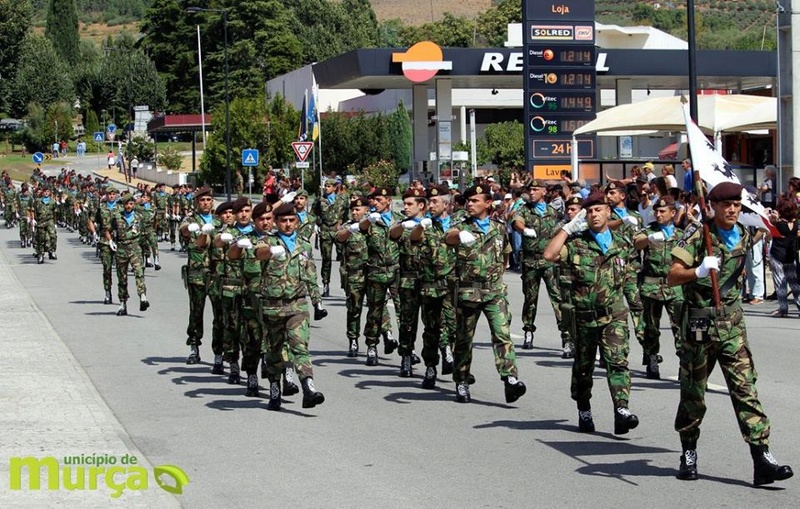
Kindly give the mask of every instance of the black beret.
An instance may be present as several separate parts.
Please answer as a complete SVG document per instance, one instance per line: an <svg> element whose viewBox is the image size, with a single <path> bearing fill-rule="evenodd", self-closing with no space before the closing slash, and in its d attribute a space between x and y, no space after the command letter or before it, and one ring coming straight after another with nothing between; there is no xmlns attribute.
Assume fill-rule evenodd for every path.
<svg viewBox="0 0 800 509"><path fill-rule="evenodd" d="M565 202L565 206L573 205L577 205L582 206L583 199L578 195L576 195L569 197Z"/></svg>
<svg viewBox="0 0 800 509"><path fill-rule="evenodd" d="M205 196L213 197L213 192L211 188L207 186L204 186L196 191L195 194L195 199L198 199ZM159 184L162 185L163 187L163 184Z"/></svg>
<svg viewBox="0 0 800 509"><path fill-rule="evenodd" d="M250 199L246 197L241 197L233 201L232 208L232 212L236 213L240 212L243 208L252 206Z"/></svg>
<svg viewBox="0 0 800 509"><path fill-rule="evenodd" d="M707 198L710 202L717 202L729 200L733 201L736 200L741 200L742 190L744 189L742 185L734 182L725 182L718 184L708 193Z"/></svg>
<svg viewBox="0 0 800 509"><path fill-rule="evenodd" d="M675 208L675 200L670 196L665 196L659 198L653 205L653 209L660 208Z"/></svg>
<svg viewBox="0 0 800 509"><path fill-rule="evenodd" d="M353 196L350 202L350 208L360 207L362 206L369 207L369 203L367 198L363 196Z"/></svg>
<svg viewBox="0 0 800 509"><path fill-rule="evenodd" d="M232 210L233 206L233 202L231 201L226 201L217 206L216 210L215 211L215 215L219 215L227 211Z"/></svg>
<svg viewBox="0 0 800 509"><path fill-rule="evenodd" d="M433 185L428 188L426 195L428 199L435 196L449 195L449 190L446 186L442 185Z"/></svg>
<svg viewBox="0 0 800 509"><path fill-rule="evenodd" d="M605 194L601 192L594 192L584 199L582 203L582 208L587 208L599 204L607 204Z"/></svg>
<svg viewBox="0 0 800 509"><path fill-rule="evenodd" d="M263 215L272 211L272 205L266 201L262 201L253 207L252 214L253 218L257 218Z"/></svg>
<svg viewBox="0 0 800 509"><path fill-rule="evenodd" d="M606 185L605 190L606 193L613 190L620 190L625 191L625 184L620 181L616 180L610 182Z"/></svg>
<svg viewBox="0 0 800 509"><path fill-rule="evenodd" d="M417 188L409 188L402 196L403 199L410 198L426 198L426 192Z"/></svg>
<svg viewBox="0 0 800 509"><path fill-rule="evenodd" d="M475 185L465 190L463 194L464 199L467 199L473 196L480 194L485 195L491 199L492 194L490 186L484 185Z"/></svg>
<svg viewBox="0 0 800 509"><path fill-rule="evenodd" d="M275 218L279 217L292 215L296 215L296 211L295 207L293 203L284 203L279 206L273 210L273 214Z"/></svg>
<svg viewBox="0 0 800 509"><path fill-rule="evenodd" d="M392 190L387 187L376 187L373 191L369 196L371 198L377 197L378 196L391 197L393 194Z"/></svg>

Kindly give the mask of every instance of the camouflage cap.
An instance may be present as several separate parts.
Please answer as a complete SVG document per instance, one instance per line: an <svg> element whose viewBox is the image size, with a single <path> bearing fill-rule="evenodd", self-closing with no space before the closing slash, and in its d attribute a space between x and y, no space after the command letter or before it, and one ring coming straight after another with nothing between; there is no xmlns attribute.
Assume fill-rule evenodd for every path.
<svg viewBox="0 0 800 509"><path fill-rule="evenodd" d="M373 191L368 197L373 198L379 196L390 197L393 195L393 191L390 188L386 187L376 187Z"/></svg>
<svg viewBox="0 0 800 509"><path fill-rule="evenodd" d="M233 213L239 213L243 208L252 206L250 199L246 197L241 197L232 202L232 209Z"/></svg>
<svg viewBox="0 0 800 509"><path fill-rule="evenodd" d="M363 206L365 207L369 207L369 202L367 198L363 196L354 196L351 200L350 205L350 209Z"/></svg>
<svg viewBox="0 0 800 509"><path fill-rule="evenodd" d="M403 199L410 198L426 198L426 192L417 188L409 188L402 196Z"/></svg>
<svg viewBox="0 0 800 509"><path fill-rule="evenodd" d="M576 205L582 206L583 200L579 195L575 195L570 197L565 200L565 206Z"/></svg>
<svg viewBox="0 0 800 509"><path fill-rule="evenodd" d="M273 214L276 218L285 216L296 215L296 210L293 203L284 203L273 210Z"/></svg>
<svg viewBox="0 0 800 509"><path fill-rule="evenodd" d="M622 181L616 180L615 180L608 183L605 188L605 192L607 193L613 190L620 190L624 192L625 190L625 185Z"/></svg>
<svg viewBox="0 0 800 509"><path fill-rule="evenodd" d="M253 207L252 214L253 218L257 218L267 213L272 212L272 205L266 201L262 201Z"/></svg>
<svg viewBox="0 0 800 509"><path fill-rule="evenodd" d="M463 194L464 199L467 199L473 196L481 194L486 196L487 198L491 198L492 194L490 187L485 185L475 185L465 190Z"/></svg>
<svg viewBox="0 0 800 509"><path fill-rule="evenodd" d="M707 199L712 202L741 200L742 190L745 188L740 184L733 182L724 182L716 185L708 194Z"/></svg>
<svg viewBox="0 0 800 509"><path fill-rule="evenodd" d="M526 186L528 189L533 188L545 188L547 187L545 183L537 179L533 179L528 182Z"/></svg>
<svg viewBox="0 0 800 509"><path fill-rule="evenodd" d="M448 187L443 185L431 185L428 189L426 194L427 198L438 196L449 196L450 193Z"/></svg>
<svg viewBox="0 0 800 509"><path fill-rule="evenodd" d="M106 194L116 193L119 194L119 190L115 187L111 186L107 186L105 189Z"/></svg>
<svg viewBox="0 0 800 509"><path fill-rule="evenodd" d="M207 196L209 197L213 197L213 192L211 188L207 186L205 186L200 188L195 192L194 197L196 199Z"/></svg>
<svg viewBox="0 0 800 509"><path fill-rule="evenodd" d="M302 189L297 190L295 196L298 197L304 197L308 198L309 195L307 191L306 190L301 188Z"/></svg>
<svg viewBox="0 0 800 509"><path fill-rule="evenodd" d="M121 197L119 201L123 204L128 202L131 201L135 201L134 195L126 191Z"/></svg>
<svg viewBox="0 0 800 509"><path fill-rule="evenodd" d="M658 199L653 205L653 209L660 208L675 208L675 200L670 196L665 196Z"/></svg>
<svg viewBox="0 0 800 509"><path fill-rule="evenodd" d="M604 193L600 192L594 192L584 199L582 203L582 207L587 208L599 204L607 204L606 197Z"/></svg>
<svg viewBox="0 0 800 509"><path fill-rule="evenodd" d="M226 201L217 206L215 210L215 215L220 215L225 212L233 209L233 202L231 201Z"/></svg>
<svg viewBox="0 0 800 509"><path fill-rule="evenodd" d="M337 181L336 180L331 178L327 178L326 180L325 178L324 185L327 186L335 186L337 185Z"/></svg>

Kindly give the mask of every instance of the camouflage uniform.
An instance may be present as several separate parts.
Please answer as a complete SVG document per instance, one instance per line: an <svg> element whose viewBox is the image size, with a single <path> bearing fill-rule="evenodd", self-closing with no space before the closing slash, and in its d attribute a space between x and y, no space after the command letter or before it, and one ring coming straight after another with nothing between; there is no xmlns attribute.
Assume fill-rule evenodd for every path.
<svg viewBox="0 0 800 509"><path fill-rule="evenodd" d="M421 281L423 258L423 252L421 244L412 242L410 238L411 231L403 229L401 236L395 241L398 248L399 271L398 296L401 306L398 313L399 337L399 345L398 352L400 356L410 356L413 352L418 331L419 315L421 307ZM434 365L438 364L438 356L434 353L437 359Z"/></svg>
<svg viewBox="0 0 800 509"><path fill-rule="evenodd" d="M267 353L268 379L272 382L277 382L282 374L285 361L283 351L285 344L289 345L300 380L314 377L308 349L309 337L309 315L307 297L310 296L313 304L317 305L321 300L313 258L311 245L295 235L296 244L292 252L278 234L268 234L255 248L268 248L274 246L283 246L286 250L286 257L282 261L274 257L262 263L262 275L260 293L260 307L265 331L270 331L270 335Z"/></svg>
<svg viewBox="0 0 800 509"><path fill-rule="evenodd" d="M18 212L17 207L17 193L13 185L9 185L3 189L4 217L7 228L11 228L16 221Z"/></svg>
<svg viewBox="0 0 800 509"><path fill-rule="evenodd" d="M176 216L180 217L179 213L180 203L180 198L179 193L174 192L167 197L166 215L170 216L166 222L169 242L174 245L176 241L176 233L177 227L180 222L180 220L173 218Z"/></svg>
<svg viewBox="0 0 800 509"><path fill-rule="evenodd" d="M262 324L262 317L258 311L261 285L262 263L256 258L253 249L247 249L242 252L241 269L244 286L244 294L240 311L242 326L241 334L242 362L242 368L248 375L256 373L260 357L268 351L270 332L263 329ZM254 228L247 236L255 246L264 239L264 234Z"/></svg>
<svg viewBox="0 0 800 509"><path fill-rule="evenodd" d="M532 333L536 331L535 323L537 312L540 283L543 279L555 314L558 327L561 332L562 346L566 346L570 341L568 329L562 324L560 308L561 298L558 282L558 267L554 264L545 260L543 256L543 252L550 240L558 230L558 213L554 207L548 205L543 215L536 211L535 204L530 203L519 208L512 222L521 221L526 228L531 228L536 231L537 237L527 237L523 235L522 264L521 262L522 273L521 277L524 296L524 301L522 314L523 330Z"/></svg>
<svg viewBox="0 0 800 509"><path fill-rule="evenodd" d="M155 229L157 240L164 240L167 229L170 226L167 224L166 215L169 197L167 193L163 191L156 191L152 193L152 203L156 209L155 216Z"/></svg>
<svg viewBox="0 0 800 509"><path fill-rule="evenodd" d="M454 357L455 365L453 378L456 383L466 383L469 378L472 360L473 340L478 319L481 312L486 316L490 329L496 368L501 377L517 376L516 356L514 346L510 336L510 317L507 298L507 286L502 282L506 256L511 250L507 237L505 224L492 220L487 233L483 233L472 218L468 218L453 226L457 230L471 232L477 239L476 243L469 247L459 245L456 250L458 283L456 317L456 336L454 348Z"/></svg>
<svg viewBox="0 0 800 509"><path fill-rule="evenodd" d="M57 248L56 213L56 204L54 199L50 197L49 202L44 204L44 198L40 198L33 201L32 208L34 212L34 217L37 223L35 227L35 231L34 248L37 255L41 256L46 253L55 253Z"/></svg>
<svg viewBox="0 0 800 509"><path fill-rule="evenodd" d="M672 287L667 284L666 280L672 260L671 251L683 237L683 231L676 227L672 237L663 242L657 244L649 243L643 251L642 283L640 287L640 293L644 310L645 333L643 345L644 353L650 356L660 354L660 325L663 309L666 308L674 338L676 352L681 351L681 333L680 322L683 311L683 293L681 287ZM653 221L640 235L646 236L663 231L657 223Z"/></svg>
<svg viewBox="0 0 800 509"><path fill-rule="evenodd" d="M333 202L324 196L317 199L316 204L318 215L317 219L320 226L320 239L319 243L322 260L321 265L321 276L322 282L325 286L330 283L330 279L332 263L332 252L336 233L341 224L346 219L346 212L349 206L347 195L334 193Z"/></svg>
<svg viewBox="0 0 800 509"><path fill-rule="evenodd" d="M313 214L304 211L304 212L298 214L299 223L297 229L298 236L302 238L305 241L311 243L311 238L315 231L317 219Z"/></svg>
<svg viewBox="0 0 800 509"><path fill-rule="evenodd" d="M115 254L118 283L118 296L121 303L129 299L128 286L128 267L131 266L135 278L136 290L139 297L146 293L144 278L144 268L140 243L140 237L144 218L135 209L127 222L124 211L121 205L115 208L111 222L116 237L117 249Z"/></svg>
<svg viewBox="0 0 800 509"><path fill-rule="evenodd" d="M19 230L20 240L22 247L28 246L32 241L32 237L29 224L27 221L28 212L32 206L34 200L32 196L29 192L20 192L17 196L17 209L21 218L19 225Z"/></svg>
<svg viewBox="0 0 800 509"><path fill-rule="evenodd" d="M639 276L641 272L641 263L638 256L634 256L629 262L628 267L628 274L623 289L623 293L628 305L637 341L643 345L644 343L644 333L645 325L643 317L643 306L639 291ZM635 217L639 223L639 227L633 227L624 221L617 231L621 233L628 241L632 242L633 238L641 226L641 216L636 212L612 207L610 220L622 220L623 217L630 216Z"/></svg>
<svg viewBox="0 0 800 509"><path fill-rule="evenodd" d="M611 231L612 241L605 255L589 231L585 231L568 239L561 251L560 258L572 280L572 301L575 307L576 330L575 345L575 358L572 370L571 395L581 411L589 410L593 381L592 377L597 349L600 348L603 363L606 368L607 381L615 408L628 408L631 381L628 366L629 341L628 318L629 313L622 300L622 289L629 275L629 264L635 253L632 243L618 232Z"/></svg>
<svg viewBox="0 0 800 509"><path fill-rule="evenodd" d="M456 325L455 304L456 272L455 268L456 260L455 250L444 243L445 235L450 226L440 218L434 218L431 227L424 231L421 243L422 257L420 291L422 305L423 341L422 357L426 367L437 366L439 362L439 351L455 342Z"/></svg>
<svg viewBox="0 0 800 509"><path fill-rule="evenodd" d="M386 311L387 301L387 291L394 303L396 316L400 316L401 304L399 300L398 288L399 250L397 244L390 240L388 235L389 227L405 218L400 214L391 211L391 221L389 225L384 224L383 220L376 221L364 235L368 250L366 265L366 295L368 310L364 332L366 346L376 346L379 342L379 336Z"/></svg>
<svg viewBox="0 0 800 509"><path fill-rule="evenodd" d="M223 335L224 360L230 362L238 362L239 358L240 348L244 334L241 312L245 291L245 284L243 272L243 262L236 260L230 260L227 255L228 245L220 249L221 259L217 264L214 276L214 284L221 300ZM225 227L218 233L230 233L235 240L248 236L255 229L249 224L249 228L243 230L236 226Z"/></svg>
<svg viewBox="0 0 800 509"><path fill-rule="evenodd" d="M751 246L751 236L747 229L738 224L733 227L740 231L741 240L731 251L720 240L717 225L711 224L712 254L720 259L719 283L721 295L722 313L718 314L714 305L710 278L701 278L682 285L687 308L682 325L685 334L682 348L679 353L681 393L675 424L683 443L696 442L706 410L705 396L708 380L715 363L719 364L727 384L740 430L745 441L752 445L767 445L770 432L770 423L758 398L756 387L757 374L748 342L741 302L742 286L739 267L745 263L745 257ZM701 227L690 225L685 232L684 237L672 251L673 260L678 260L690 267L698 266L706 254ZM688 329L690 320L705 318L710 320L708 331L699 342L696 333Z"/></svg>
<svg viewBox="0 0 800 509"><path fill-rule="evenodd" d="M109 243L104 234L107 232L111 234L113 226L112 220L116 210L122 206L116 201L111 208L107 202L100 203L95 215L96 232L99 237L98 247L102 268L102 274L104 291L108 294L111 290L112 284L112 269L115 254L111 249Z"/></svg>

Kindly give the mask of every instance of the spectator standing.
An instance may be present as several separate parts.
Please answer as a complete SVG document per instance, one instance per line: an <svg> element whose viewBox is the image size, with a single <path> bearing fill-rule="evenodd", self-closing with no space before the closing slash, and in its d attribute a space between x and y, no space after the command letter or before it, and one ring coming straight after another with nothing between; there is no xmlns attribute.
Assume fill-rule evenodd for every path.
<svg viewBox="0 0 800 509"><path fill-rule="evenodd" d="M133 157L130 162L131 173L133 178L137 178L139 165L139 161L136 156L133 156Z"/></svg>
<svg viewBox="0 0 800 509"><path fill-rule="evenodd" d="M682 166L685 172L684 175L684 180L683 187L685 191L693 192L694 188L693 177L693 171L691 163L691 159L683 159Z"/></svg>
<svg viewBox="0 0 800 509"><path fill-rule="evenodd" d="M678 188L677 180L674 175L675 171L673 165L667 164L662 167L662 175L666 181L667 189Z"/></svg>
<svg viewBox="0 0 800 509"><path fill-rule="evenodd" d="M796 260L797 250L798 223L797 219L798 209L796 202L790 197L785 197L777 204L777 210L772 212L770 218L772 222L783 237L779 238L773 238L769 261L773 275L773 280L776 291L779 308L770 316L783 318L788 316L788 295L787 286L792 293L795 304L800 311L800 285L798 281Z"/></svg>
<svg viewBox="0 0 800 509"><path fill-rule="evenodd" d="M765 178L760 187L759 190L761 194L761 203L764 207L772 209L776 208L776 180L775 182L776 168L772 165L768 165L765 170Z"/></svg>
<svg viewBox="0 0 800 509"><path fill-rule="evenodd" d="M59 154L59 150L60 146L58 142L54 142L51 149L53 158L57 158Z"/></svg>

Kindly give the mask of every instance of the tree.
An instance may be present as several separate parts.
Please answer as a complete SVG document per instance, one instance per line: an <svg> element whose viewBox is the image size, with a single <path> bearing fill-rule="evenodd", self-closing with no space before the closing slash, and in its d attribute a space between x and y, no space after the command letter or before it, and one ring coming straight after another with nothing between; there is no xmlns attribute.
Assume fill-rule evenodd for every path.
<svg viewBox="0 0 800 509"><path fill-rule="evenodd" d="M407 172L411 164L411 158L413 139L413 132L410 119L402 101L398 105L397 109L388 117L388 132L391 145L391 149L392 159L399 173L403 174Z"/></svg>
<svg viewBox="0 0 800 509"><path fill-rule="evenodd" d="M0 2L0 42L0 89L0 112L7 112L9 107L9 99L10 87L19 63L22 44L31 25L33 13L30 0L5 0Z"/></svg>
<svg viewBox="0 0 800 509"><path fill-rule="evenodd" d="M34 102L30 106L26 119L27 125L21 136L27 150L31 152L40 151L49 152L49 148L54 141L67 140L73 136L72 121L72 109L70 104L63 102L56 102L44 107Z"/></svg>
<svg viewBox="0 0 800 509"><path fill-rule="evenodd" d="M78 61L80 36L79 35L79 26L75 0L51 0L49 6L47 13L45 34L61 58L68 63L73 64Z"/></svg>
<svg viewBox="0 0 800 509"><path fill-rule="evenodd" d="M443 47L472 47L476 36L476 26L474 21L464 17L456 17L449 13L445 13L442 19L435 22L425 24L418 27L406 26L401 31L401 38L404 42L404 46L410 46L417 42L424 40L429 40L434 42Z"/></svg>
<svg viewBox="0 0 800 509"><path fill-rule="evenodd" d="M518 0L501 0L493 7L481 13L476 24L478 33L481 43L490 47L502 47L507 38L507 25L510 23L522 23L522 15L521 2Z"/></svg>
<svg viewBox="0 0 800 509"><path fill-rule="evenodd" d="M477 148L484 152L482 156L492 161L502 171L518 170L524 167L524 125L516 121L489 124L484 132L483 143L479 143Z"/></svg>
<svg viewBox="0 0 800 509"><path fill-rule="evenodd" d="M30 32L24 39L20 53L19 63L12 87L10 99L12 116L22 116L27 113L29 103L36 102L43 105L47 105L62 101L72 104L75 98L73 85L67 64L61 60L48 39Z"/></svg>
<svg viewBox="0 0 800 509"><path fill-rule="evenodd" d="M125 152L129 162L134 156L140 161L152 161L155 155L155 145L152 139L145 133L136 133L131 136L128 142Z"/></svg>

